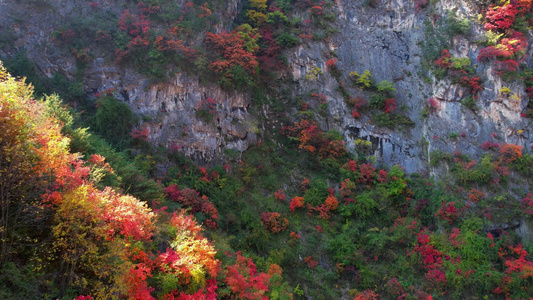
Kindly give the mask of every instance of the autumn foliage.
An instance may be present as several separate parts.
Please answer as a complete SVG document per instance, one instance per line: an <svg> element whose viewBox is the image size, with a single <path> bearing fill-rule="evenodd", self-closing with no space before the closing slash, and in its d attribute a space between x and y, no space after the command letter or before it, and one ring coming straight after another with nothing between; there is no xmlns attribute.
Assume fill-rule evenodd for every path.
<svg viewBox="0 0 533 300"><path fill-rule="evenodd" d="M332 140L326 137L315 121L306 120L302 120L299 122L295 122L293 126L287 126L282 128L282 132L286 135L297 139L299 143L299 148L300 148L312 153L318 153L323 158L337 158L346 155L346 148L343 141L337 140Z"/></svg>

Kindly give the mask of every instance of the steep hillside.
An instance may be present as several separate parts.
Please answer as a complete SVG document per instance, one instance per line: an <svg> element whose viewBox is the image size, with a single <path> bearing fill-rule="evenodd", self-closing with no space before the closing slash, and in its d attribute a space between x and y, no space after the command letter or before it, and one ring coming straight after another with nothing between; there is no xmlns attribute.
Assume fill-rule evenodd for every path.
<svg viewBox="0 0 533 300"><path fill-rule="evenodd" d="M339 299L390 299L525 298L532 292L533 204L531 197L533 166L532 150L533 82L531 51L532 1L448 0L303 0L185 1L149 0L32 0L0 2L0 57L8 71L34 85L34 98L56 92L68 106L58 116L72 153L79 152L78 166L91 163L92 155L105 156L112 170L92 175L89 191L65 190L67 200L91 193L122 199L126 193L146 202L153 233L138 239L146 260L127 252L124 267L102 275L88 267L91 259L113 259L113 245L95 243L98 254L76 263L56 256L46 270L41 263L23 261L32 251L19 242L13 254L3 256L3 277L20 265L39 273L33 279L40 290L30 289L24 280L3 285L0 291L14 298L26 293L66 298L74 296L185 299L205 298L254 299L272 298ZM197 271L181 277L164 265L171 249L210 256ZM192 221L180 212L184 208L205 228L205 235L188 237L211 249L182 246L168 240L176 232L198 233L200 229L167 228ZM51 231L36 236L57 248L58 226L72 214L60 208L48 212ZM40 198L51 191L44 189L32 194L29 206L41 207ZM137 290L132 291L125 269L138 275ZM121 232L120 251L128 250L128 235ZM61 271L51 274L53 264L61 264ZM255 274L256 265L269 273Z"/></svg>

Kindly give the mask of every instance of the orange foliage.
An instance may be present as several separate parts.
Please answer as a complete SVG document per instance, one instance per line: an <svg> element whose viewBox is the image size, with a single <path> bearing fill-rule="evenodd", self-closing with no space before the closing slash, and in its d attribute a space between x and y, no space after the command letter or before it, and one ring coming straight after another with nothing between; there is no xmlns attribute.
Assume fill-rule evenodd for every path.
<svg viewBox="0 0 533 300"><path fill-rule="evenodd" d="M212 63L210 66L212 70L219 74L223 74L226 76L231 76L228 72L235 66L241 66L251 74L255 74L255 71L258 66L258 62L256 57L253 53L248 51L245 49L246 43L239 33L240 32L233 31L229 33L223 32L218 34L212 33L207 33L206 40L207 44L209 45L223 57Z"/></svg>
<svg viewBox="0 0 533 300"><path fill-rule="evenodd" d="M330 210L333 211L337 210L338 206L339 206L339 202L338 201L333 195L329 195L326 200L325 203L326 207Z"/></svg>
<svg viewBox="0 0 533 300"><path fill-rule="evenodd" d="M296 196L291 200L290 204L289 209L291 212L294 212L296 208L300 208L304 206L304 198L302 197Z"/></svg>
<svg viewBox="0 0 533 300"><path fill-rule="evenodd" d="M523 147L518 145L508 144L501 143L499 152L501 161L505 163L510 163L522 157L522 153Z"/></svg>

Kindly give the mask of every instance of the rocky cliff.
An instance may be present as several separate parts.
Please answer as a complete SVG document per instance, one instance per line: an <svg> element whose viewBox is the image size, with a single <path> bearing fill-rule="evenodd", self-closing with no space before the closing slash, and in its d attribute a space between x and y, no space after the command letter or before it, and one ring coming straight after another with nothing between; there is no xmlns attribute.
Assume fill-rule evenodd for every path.
<svg viewBox="0 0 533 300"><path fill-rule="evenodd" d="M332 33L327 38L302 40L300 44L284 51L287 67L275 81L294 98L312 92L326 95L328 113L318 118L324 130L335 129L341 132L350 150L355 151L354 140L361 139L372 142L372 149L378 160L387 165L401 164L409 172L427 170L431 152L435 150L450 152L458 150L478 158L484 151L479 146L488 140L520 145L529 150L533 141L529 119L521 116L529 102L522 81L511 79L506 82L494 73L490 64L476 62L481 45L475 42L484 35L483 24L476 19L481 8L468 1L440 0L427 7L427 1L392 0L373 1L335 0L330 7L336 18L327 25ZM180 69L162 82L155 83L131 67L116 64L102 49L96 49L84 69L83 82L85 92L91 97L96 93L112 89L119 100L126 102L141 119L139 129L148 129L152 144L179 148L188 156L205 161L218 160L227 148L242 151L259 140L265 124L260 124L260 116L268 111L268 105L252 109L252 95L246 91L228 91L194 73ZM40 73L49 77L58 72L74 81L77 72L76 56L62 50L53 42L53 33L73 19L89 15L94 12L87 1L50 0L46 1L22 1L8 0L0 4L0 28L4 33L0 57L7 59L23 48ZM339 84L350 82L349 73L354 71L361 75L365 70L369 70L375 83L385 80L395 83L396 89L395 96L401 114L413 121L412 126L386 128L375 125L370 114L364 114L359 118L354 118L339 88ZM448 38L449 52L453 57L470 59L476 74L481 79L482 88L475 100L476 109L470 109L460 102L469 94L469 89L447 77L437 78L424 64L424 53L428 47L428 40L442 37L435 35L442 31L437 21L450 15L468 21L468 31ZM218 5L214 13L217 19L207 26L207 30L218 32L231 29L244 4L236 0ZM109 20L118 16L129 1L98 1L98 10L105 10ZM201 118L197 112L202 102L209 98L216 100L211 119ZM334 52L341 75L336 77L327 72L326 62ZM354 85L348 85L345 89L349 95L369 97L370 93ZM437 101L435 113L423 115L423 111L430 96ZM524 65L531 66L531 47L526 50ZM291 18L306 17L304 12L295 10ZM307 76L318 68L321 72L311 78Z"/></svg>

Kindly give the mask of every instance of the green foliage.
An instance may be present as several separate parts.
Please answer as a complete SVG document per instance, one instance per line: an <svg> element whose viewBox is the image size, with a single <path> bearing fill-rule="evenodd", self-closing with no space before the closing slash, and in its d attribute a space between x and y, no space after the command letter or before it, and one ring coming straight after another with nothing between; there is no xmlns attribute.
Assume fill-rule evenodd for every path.
<svg viewBox="0 0 533 300"><path fill-rule="evenodd" d="M98 109L95 118L95 131L113 145L119 149L124 149L129 144L130 138L129 133L130 133L135 122L134 117L128 105L119 101L112 96L104 96L98 100Z"/></svg>
<svg viewBox="0 0 533 300"><path fill-rule="evenodd" d="M314 66L306 75L306 80L314 81L319 78L318 77L318 76L323 74L323 73L322 69L321 69L316 66Z"/></svg>
<svg viewBox="0 0 533 300"><path fill-rule="evenodd" d="M356 202L345 205L340 207L340 212L342 216L349 217L356 217L362 221L366 220L373 216L375 212L378 208L378 203L376 202L374 197L377 196L373 193L364 193L356 197Z"/></svg>
<svg viewBox="0 0 533 300"><path fill-rule="evenodd" d="M366 88L370 88L372 85L371 76L372 78L370 71L366 70L360 76L356 76L358 77L356 81L361 87ZM354 76L359 74L354 72ZM351 72L350 74L352 74Z"/></svg>
<svg viewBox="0 0 533 300"><path fill-rule="evenodd" d="M445 30L447 34L451 37L453 37L457 35L465 35L469 34L470 28L470 20L466 18L457 18L454 14L453 12L450 12L445 20L446 25L445 26Z"/></svg>
<svg viewBox="0 0 533 300"><path fill-rule="evenodd" d="M0 298L5 299L34 299L39 298L40 294L39 288L39 284L35 275L37 275L28 267L22 266L18 266L13 262L8 262L0 267Z"/></svg>
<svg viewBox="0 0 533 300"><path fill-rule="evenodd" d="M295 46L299 44L300 42L298 38L290 33L286 32L282 32L276 39L276 41L279 46L283 48L290 48Z"/></svg>
<svg viewBox="0 0 533 300"><path fill-rule="evenodd" d="M462 58L452 57L451 60L451 67L457 70L464 70L471 65L471 62L469 58L467 57Z"/></svg>
<svg viewBox="0 0 533 300"><path fill-rule="evenodd" d="M471 95L464 98L460 101L462 105L473 111L479 110L478 109L477 102L475 98Z"/></svg>
<svg viewBox="0 0 533 300"><path fill-rule="evenodd" d="M396 89L394 83L391 82L386 80L382 80L377 86L378 92L385 94L388 97L392 97L396 91Z"/></svg>
<svg viewBox="0 0 533 300"><path fill-rule="evenodd" d="M5 67L9 73L13 76L20 77L26 77L26 82L31 83L34 88L34 95L39 96L46 92L45 82L38 76L35 68L35 64L27 57L25 51L19 51L12 58L5 60Z"/></svg>
<svg viewBox="0 0 533 300"><path fill-rule="evenodd" d="M407 117L399 114L393 113L387 113L389 114L379 112L372 114L372 122L377 126L382 127L386 127L392 129L396 129L404 127L410 127L414 126L414 122Z"/></svg>
<svg viewBox="0 0 533 300"><path fill-rule="evenodd" d="M453 161L453 156L449 153L444 152L440 150L435 150L430 153L430 166L435 167L442 165L443 161L445 163L452 163Z"/></svg>

